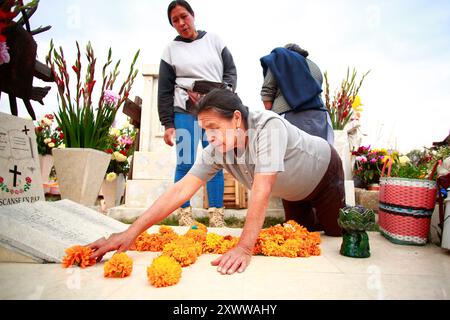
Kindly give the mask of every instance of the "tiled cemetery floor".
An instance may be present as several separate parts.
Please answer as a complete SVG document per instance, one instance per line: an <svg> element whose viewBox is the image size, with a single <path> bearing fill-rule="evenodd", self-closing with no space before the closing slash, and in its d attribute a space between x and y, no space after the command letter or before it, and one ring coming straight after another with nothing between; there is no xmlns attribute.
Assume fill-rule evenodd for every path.
<svg viewBox="0 0 450 320"><path fill-rule="evenodd" d="M134 269L131 277L124 279L104 279L103 274L103 263L88 269L64 269L59 265L13 264L0 264L0 299L97 299L200 300L228 300L267 299L271 300L312 299L450 299L450 252L430 244L423 247L393 245L377 233L369 233L372 256L367 259L353 259L340 256L339 251L342 239L322 236L322 256L302 259L254 257L250 266L245 273L231 276L222 276L209 264L217 256L205 255L201 256L195 265L184 269L180 283L173 287L157 289L147 283L146 268L157 254L129 252L134 261ZM224 234L239 235L240 231L236 229L216 230L209 231ZM174 228L180 233L184 233L186 228Z"/></svg>

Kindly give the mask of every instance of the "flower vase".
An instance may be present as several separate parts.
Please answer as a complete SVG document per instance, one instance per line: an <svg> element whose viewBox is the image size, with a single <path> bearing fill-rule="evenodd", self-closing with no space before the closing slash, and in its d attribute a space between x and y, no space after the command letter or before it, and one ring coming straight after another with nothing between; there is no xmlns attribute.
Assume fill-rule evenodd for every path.
<svg viewBox="0 0 450 320"><path fill-rule="evenodd" d="M368 233L365 231L373 229L375 222L375 211L358 206L356 207L347 207L340 210L338 221L339 226L343 229L343 240L340 251L340 254L347 257L356 258L366 258L370 257L370 247Z"/></svg>
<svg viewBox="0 0 450 320"><path fill-rule="evenodd" d="M53 157L52 155L39 155L40 167L42 179L42 183L46 185L49 181L49 178L52 168L54 164Z"/></svg>
<svg viewBox="0 0 450 320"><path fill-rule="evenodd" d="M85 148L68 148L66 149L53 149L54 163L60 191L62 199L67 199L89 207L95 206L101 186L111 159L109 154L97 150Z"/></svg>
<svg viewBox="0 0 450 320"><path fill-rule="evenodd" d="M101 189L101 193L105 201L104 210L107 210L114 207L120 206L122 197L125 191L125 182L126 184L125 178L123 174L119 174L114 181L110 181L104 180Z"/></svg>
<svg viewBox="0 0 450 320"><path fill-rule="evenodd" d="M351 155L348 133L346 130L334 130L335 139L334 142L334 147L339 155L342 161L344 173L345 180L353 180L352 168Z"/></svg>

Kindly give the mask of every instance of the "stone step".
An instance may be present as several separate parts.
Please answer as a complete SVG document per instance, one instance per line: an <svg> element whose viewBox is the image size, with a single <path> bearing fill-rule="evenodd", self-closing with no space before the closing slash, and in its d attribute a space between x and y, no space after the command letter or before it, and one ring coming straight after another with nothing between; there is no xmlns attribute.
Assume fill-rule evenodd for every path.
<svg viewBox="0 0 450 320"><path fill-rule="evenodd" d="M107 215L119 221L128 223L132 222L141 216L145 212L147 208L141 207L128 207L124 205L119 207L109 209ZM225 218L229 218L233 217L241 219L245 219L247 213L246 209L241 210L229 209L225 209ZM268 209L265 217L284 218L284 210L280 209ZM208 213L206 209L200 208L193 208L193 214L194 218L200 218L207 217ZM175 213L169 216L171 217L175 217Z"/></svg>

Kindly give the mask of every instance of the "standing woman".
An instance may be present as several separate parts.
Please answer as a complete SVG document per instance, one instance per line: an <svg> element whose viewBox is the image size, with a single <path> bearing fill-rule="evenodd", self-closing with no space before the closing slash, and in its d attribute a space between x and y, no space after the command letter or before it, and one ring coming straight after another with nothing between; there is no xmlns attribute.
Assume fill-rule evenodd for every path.
<svg viewBox="0 0 450 320"><path fill-rule="evenodd" d="M237 74L232 55L223 42L217 35L197 30L195 26L195 14L189 3L183 0L171 1L168 10L168 18L171 25L175 28L179 35L168 45L163 54L160 66L159 78L158 107L160 120L165 129L164 142L170 146L174 146L173 138L176 137L177 161L175 176L175 183L181 180L190 170L195 161L197 148L200 138L204 149L208 143L193 111L193 107L198 104L201 97L199 93L194 91L195 81L206 81L225 84L234 91L237 83ZM224 178L222 170L207 184L210 223L210 227L224 227L224 207L223 203L224 187ZM180 207L177 213L180 225L193 225L195 221L192 216L192 208L189 201Z"/></svg>
<svg viewBox="0 0 450 320"><path fill-rule="evenodd" d="M261 61L264 71L264 81L261 92L262 98L265 108L283 116L287 120L300 129L312 135L320 137L326 140L332 145L334 142L334 135L330 117L321 97L323 81L323 77L320 69L314 62L308 59L309 53L296 44L288 44L283 48L276 48L268 55L262 58Z"/></svg>

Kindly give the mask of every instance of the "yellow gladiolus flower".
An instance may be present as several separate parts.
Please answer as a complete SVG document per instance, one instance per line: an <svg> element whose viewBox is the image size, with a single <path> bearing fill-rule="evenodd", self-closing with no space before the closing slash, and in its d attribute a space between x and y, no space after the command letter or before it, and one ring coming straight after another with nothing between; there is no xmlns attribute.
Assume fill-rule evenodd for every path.
<svg viewBox="0 0 450 320"><path fill-rule="evenodd" d="M362 112L363 110L364 109L360 107L364 105L361 102L361 98L359 96L355 96L357 97L354 97L354 100L352 104L352 107L355 112Z"/></svg>

